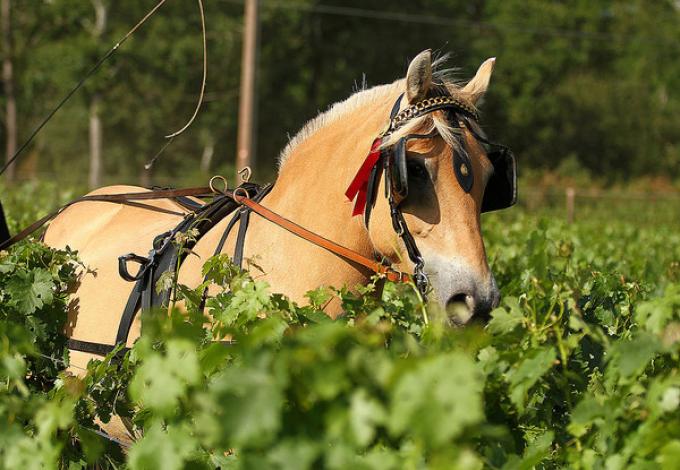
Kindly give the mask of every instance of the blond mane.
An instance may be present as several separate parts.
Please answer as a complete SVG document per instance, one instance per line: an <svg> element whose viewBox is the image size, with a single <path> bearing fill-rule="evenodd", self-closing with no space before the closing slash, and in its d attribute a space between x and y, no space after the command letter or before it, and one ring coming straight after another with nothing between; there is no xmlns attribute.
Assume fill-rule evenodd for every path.
<svg viewBox="0 0 680 470"><path fill-rule="evenodd" d="M400 79L390 84L379 85L371 88L362 88L345 100L331 105L329 109L321 113L306 123L298 133L291 138L280 154L278 161L279 170L284 166L297 146L321 129L344 116L367 104L384 102L386 98L404 90L404 79ZM459 135L459 128L450 125L442 112L435 112L412 120L392 134L383 142L383 147L390 146L405 135L416 132L429 133L436 129L439 134L448 144L460 150ZM433 63L433 86L445 87L450 94L466 99L460 92L461 88L458 83L453 77L455 70L438 68L445 62L446 57L442 57Z"/></svg>

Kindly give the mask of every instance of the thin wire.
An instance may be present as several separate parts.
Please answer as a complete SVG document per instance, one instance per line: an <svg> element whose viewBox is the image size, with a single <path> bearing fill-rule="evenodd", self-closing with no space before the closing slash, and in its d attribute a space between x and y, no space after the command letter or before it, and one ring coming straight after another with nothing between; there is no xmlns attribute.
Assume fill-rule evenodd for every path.
<svg viewBox="0 0 680 470"><path fill-rule="evenodd" d="M67 362L57 358L40 353L37 353L37 355L44 358L52 361L59 364L63 365L65 367L71 367L82 370L83 371L87 371L87 369L76 365L67 363Z"/></svg>
<svg viewBox="0 0 680 470"><path fill-rule="evenodd" d="M154 156L154 157L145 164L144 167L145 170L150 170L153 166L155 162L163 153L169 145L173 142L174 138L174 136L170 137L168 141L164 144Z"/></svg>
<svg viewBox="0 0 680 470"><path fill-rule="evenodd" d="M131 447L131 445L125 442L113 437L106 433L102 431L91 428L82 425L78 425L82 428L98 435L103 438L108 440L118 445L127 449Z"/></svg>
<svg viewBox="0 0 680 470"><path fill-rule="evenodd" d="M340 16L422 24L448 26L453 25L471 28L477 28L491 30L503 30L515 32L522 34L538 34L546 36L574 38L599 41L609 41L614 40L625 43L629 35L573 30L558 28L538 28L518 23L512 23L476 21L441 16L394 12L352 7L318 4L314 5L293 3L279 0L269 0L263 3L263 7L275 9L285 9ZM643 38L644 43L672 46L676 43ZM218 0L225 3L243 4L245 0Z"/></svg>
<svg viewBox="0 0 680 470"><path fill-rule="evenodd" d="M0 171L0 176L4 173L10 165L12 165L22 152L28 146L47 123L71 97L76 91L80 89L87 79L88 79L99 69L101 65L113 55L121 45L125 43L129 37L133 35L167 0L161 0L101 58L94 65L69 92L36 128L32 132L29 137L15 153L5 164Z"/></svg>
<svg viewBox="0 0 680 470"><path fill-rule="evenodd" d="M203 51L203 74L200 95L196 107L192 116L188 122L182 128L175 132L165 136L166 138L171 139L182 133L193 123L199 112L203 102L207 76L207 49L206 30L204 12L203 4L202 0L198 0L198 3L200 12L202 33Z"/></svg>

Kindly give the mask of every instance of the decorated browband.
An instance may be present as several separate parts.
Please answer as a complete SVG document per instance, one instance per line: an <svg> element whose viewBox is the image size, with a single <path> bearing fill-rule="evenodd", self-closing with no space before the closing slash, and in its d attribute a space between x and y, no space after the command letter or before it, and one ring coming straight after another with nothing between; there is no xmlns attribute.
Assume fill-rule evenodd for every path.
<svg viewBox="0 0 680 470"><path fill-rule="evenodd" d="M448 95L443 95L425 99L409 106L396 114L390 121L389 125L383 135L387 135L396 130L405 123L410 120L441 109L454 109L467 115L478 122L478 114L475 108L461 99Z"/></svg>
<svg viewBox="0 0 680 470"><path fill-rule="evenodd" d="M351 201L355 201L352 216L365 214L368 194L368 186L372 171L381 168L378 164L383 151L381 147L384 138L410 120L441 109L451 109L464 114L477 121L478 115L474 107L459 98L448 95L441 95L425 99L407 107L399 112L399 106L404 95L402 93L396 101L390 114L390 120L378 137L374 140L369 153L345 192L346 197ZM471 172L467 169L471 167L467 158L454 153L454 164L456 175L467 193L470 189L473 181Z"/></svg>

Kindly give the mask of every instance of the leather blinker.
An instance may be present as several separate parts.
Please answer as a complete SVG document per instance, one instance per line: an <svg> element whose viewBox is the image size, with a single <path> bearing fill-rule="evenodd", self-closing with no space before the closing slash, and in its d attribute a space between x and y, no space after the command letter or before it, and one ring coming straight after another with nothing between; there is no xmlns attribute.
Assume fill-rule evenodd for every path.
<svg viewBox="0 0 680 470"><path fill-rule="evenodd" d="M470 192L474 183L474 177L473 170L469 156L463 151L456 152L458 151L452 150L453 158L452 156L454 172L461 187L466 193Z"/></svg>
<svg viewBox="0 0 680 470"><path fill-rule="evenodd" d="M391 163L390 175L391 179L391 189L397 203L406 198L408 194L408 176L407 169L406 146L406 137L398 140L393 149L393 155Z"/></svg>

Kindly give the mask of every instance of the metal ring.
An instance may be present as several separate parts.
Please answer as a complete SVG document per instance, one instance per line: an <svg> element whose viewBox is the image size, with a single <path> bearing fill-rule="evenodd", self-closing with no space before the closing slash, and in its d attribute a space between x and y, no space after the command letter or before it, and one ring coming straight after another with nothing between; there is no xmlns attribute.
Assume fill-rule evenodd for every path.
<svg viewBox="0 0 680 470"><path fill-rule="evenodd" d="M216 194L220 194L225 195L228 190L228 184L227 179L220 175L215 175L210 179L209 186L212 192ZM214 184L218 181L221 181L223 184L223 189L221 190Z"/></svg>
<svg viewBox="0 0 680 470"><path fill-rule="evenodd" d="M252 170L250 166L246 166L237 172L238 175L243 183L247 183L250 179L252 174Z"/></svg>
<svg viewBox="0 0 680 470"><path fill-rule="evenodd" d="M233 197L233 199L239 202L236 198L237 196L241 198L249 199L249 195L247 191L247 190L242 187L236 187L232 193ZM239 195L239 191L243 191L243 195Z"/></svg>

